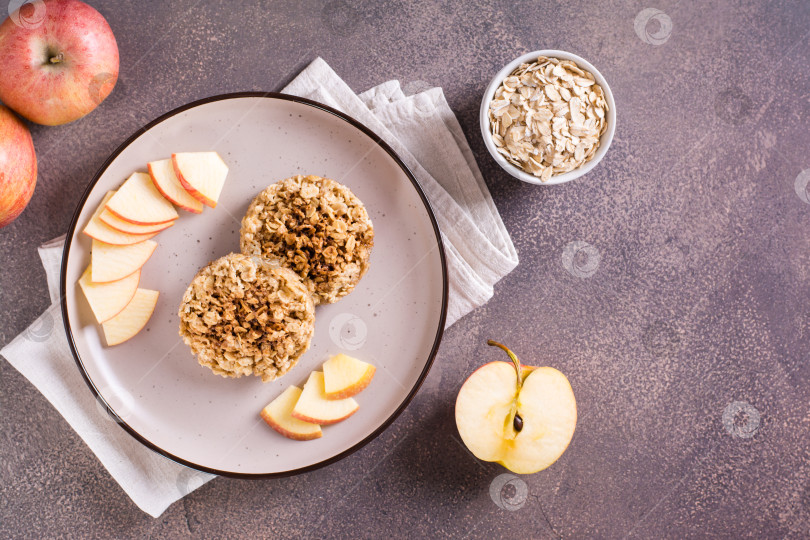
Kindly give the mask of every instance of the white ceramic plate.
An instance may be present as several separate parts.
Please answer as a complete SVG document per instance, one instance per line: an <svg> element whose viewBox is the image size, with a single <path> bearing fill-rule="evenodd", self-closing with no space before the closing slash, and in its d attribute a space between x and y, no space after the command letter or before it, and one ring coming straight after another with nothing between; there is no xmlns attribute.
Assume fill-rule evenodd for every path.
<svg viewBox="0 0 810 540"><path fill-rule="evenodd" d="M67 237L62 272L62 304L66 333L77 363L93 392L121 426L147 446L176 461L201 470L233 476L267 476L293 474L328 464L354 451L380 433L407 405L426 375L438 347L444 325L448 286L439 230L428 203L416 180L394 152L369 130L346 115L314 102L281 94L245 93L219 96L195 102L164 115L139 131L115 152L92 181L77 210ZM269 384L256 378L224 379L201 367L178 335L178 307L185 289L196 272L209 261L239 249L239 222L252 198L267 185L296 174L316 174L344 182L365 203L376 230L369 271L351 294L333 305L318 306L312 347L286 376ZM107 349L77 282L89 261L90 239L80 232L106 192L117 187L134 171L146 171L146 162L169 157L173 151L217 150L231 168L218 206L197 215L178 210L181 215L176 225L155 236L158 247L143 269L140 287L161 291L157 307L146 328L129 342ZM262 422L258 412L290 384L302 385L311 371L337 352L346 352L378 366L372 384L356 398L361 408L350 419L325 428L322 439L298 443L283 437Z"/></svg>

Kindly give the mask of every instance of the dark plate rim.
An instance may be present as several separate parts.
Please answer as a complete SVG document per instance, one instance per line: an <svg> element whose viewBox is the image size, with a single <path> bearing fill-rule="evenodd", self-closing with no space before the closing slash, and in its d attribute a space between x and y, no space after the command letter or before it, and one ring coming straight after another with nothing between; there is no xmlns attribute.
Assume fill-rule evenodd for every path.
<svg viewBox="0 0 810 540"><path fill-rule="evenodd" d="M418 181L408 167L390 146L365 125L350 116L327 105L308 99L281 93L248 91L220 94L197 100L173 109L143 126L121 144L103 163L85 190L71 220L63 250L60 283L60 300L63 323L71 353L85 381L97 400L120 426L134 438L153 451L175 462L200 471L229 477L253 479L286 477L315 470L334 463L352 454L373 440L392 424L411 402L423 383L434 361L443 335L448 305L448 274L445 254L439 227L430 203ZM120 418L100 394L86 370L76 347L69 321L66 298L67 287L66 272L69 252L80 215L92 190L112 162L135 140L156 125L178 114L198 106L214 102L242 98L262 98L279 99L307 105L334 115L360 130L391 156L410 180L425 206L435 234L442 268L442 301L439 325L434 338L434 342L424 367L412 389L397 409L376 429L369 435L349 448L323 461L308 466L281 472L263 473L243 473L214 469L191 462L169 453L148 440Z"/></svg>

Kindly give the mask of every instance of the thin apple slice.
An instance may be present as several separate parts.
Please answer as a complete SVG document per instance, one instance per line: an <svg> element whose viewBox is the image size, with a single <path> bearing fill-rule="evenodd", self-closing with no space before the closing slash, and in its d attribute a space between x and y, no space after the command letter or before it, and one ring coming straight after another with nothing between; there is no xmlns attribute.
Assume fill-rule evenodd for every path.
<svg viewBox="0 0 810 540"><path fill-rule="evenodd" d="M311 440L322 437L322 431L320 425L295 418L291 414L302 392L300 388L291 385L262 410L260 414L268 425L283 436L295 440Z"/></svg>
<svg viewBox="0 0 810 540"><path fill-rule="evenodd" d="M93 283L105 283L119 280L139 270L146 262L155 250L157 243L150 240L126 246L117 246L104 243L94 239L91 248L91 275Z"/></svg>
<svg viewBox="0 0 810 540"><path fill-rule="evenodd" d="M94 213L83 231L83 233L92 238L113 245L130 245L145 241L155 236L157 232L145 234L132 234L116 230L100 220L101 213L105 210L105 206L115 193L114 191L110 191L105 196L100 205Z"/></svg>
<svg viewBox="0 0 810 540"><path fill-rule="evenodd" d="M189 194L180 182L175 173L172 158L148 163L148 168L150 176L155 186L164 197L174 204L187 211L195 213L201 213L204 207L203 203Z"/></svg>
<svg viewBox="0 0 810 540"><path fill-rule="evenodd" d="M121 312L132 300L137 290L140 278L140 269L119 280L107 283L94 283L92 279L91 266L88 266L78 282L98 323L102 323L112 318Z"/></svg>
<svg viewBox="0 0 810 540"><path fill-rule="evenodd" d="M336 400L330 400L326 398L324 387L324 373L319 371L313 371L305 384L301 395L294 407L291 415L299 420L324 425L334 424L347 418L356 412L359 407L358 403L352 398Z"/></svg>
<svg viewBox="0 0 810 540"><path fill-rule="evenodd" d="M135 224L120 218L111 212L105 207L102 211L99 216L100 221L112 228L118 231L130 234L147 234L156 233L174 225L175 221L171 221L152 225L145 225Z"/></svg>
<svg viewBox="0 0 810 540"><path fill-rule="evenodd" d="M172 160L175 173L181 184L190 195L206 205L213 208L216 206L228 172L228 167L216 152L187 152L172 154Z"/></svg>
<svg viewBox="0 0 810 540"><path fill-rule="evenodd" d="M102 324L105 337L108 346L118 345L132 338L145 327L154 310L159 295L158 291L143 289L137 289L135 295L127 306L117 315Z"/></svg>
<svg viewBox="0 0 810 540"><path fill-rule="evenodd" d="M367 387L373 378L376 368L370 364L341 353L332 357L323 364L324 385L326 398L332 400L349 398L359 393Z"/></svg>
<svg viewBox="0 0 810 540"><path fill-rule="evenodd" d="M149 175L142 172L135 172L128 178L106 204L106 208L121 219L137 224L146 225L163 223L176 220L179 216L173 205L167 199L162 196L153 183Z"/></svg>

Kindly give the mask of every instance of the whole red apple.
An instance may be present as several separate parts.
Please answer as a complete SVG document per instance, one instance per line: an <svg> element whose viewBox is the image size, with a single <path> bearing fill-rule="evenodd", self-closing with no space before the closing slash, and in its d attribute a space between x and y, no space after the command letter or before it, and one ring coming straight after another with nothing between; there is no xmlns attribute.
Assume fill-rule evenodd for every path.
<svg viewBox="0 0 810 540"><path fill-rule="evenodd" d="M35 0L24 4L0 24L0 101L29 120L43 125L61 125L81 118L96 108L111 92L117 80L119 68L119 57L117 43L110 27L104 17L92 7L77 0Z"/></svg>
<svg viewBox="0 0 810 540"><path fill-rule="evenodd" d="M33 194L36 182L37 172L37 162L32 139L29 131L22 121L7 108L0 105L0 228L10 223L23 211Z"/></svg>

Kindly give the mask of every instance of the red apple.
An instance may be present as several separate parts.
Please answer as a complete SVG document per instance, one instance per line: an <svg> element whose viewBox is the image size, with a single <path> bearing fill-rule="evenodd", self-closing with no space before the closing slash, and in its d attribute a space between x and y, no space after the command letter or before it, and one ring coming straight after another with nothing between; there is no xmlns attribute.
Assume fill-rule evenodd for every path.
<svg viewBox="0 0 810 540"><path fill-rule="evenodd" d="M119 57L117 43L110 27L102 15L92 7L77 0L36 0L24 4L0 24L0 101L29 120L43 125L61 125L81 118L96 108L111 92L117 80L119 68Z"/></svg>
<svg viewBox="0 0 810 540"><path fill-rule="evenodd" d="M9 109L0 105L0 228L10 223L23 211L33 194L36 182L37 172L37 162L34 148L30 132L20 119L15 116Z"/></svg>

